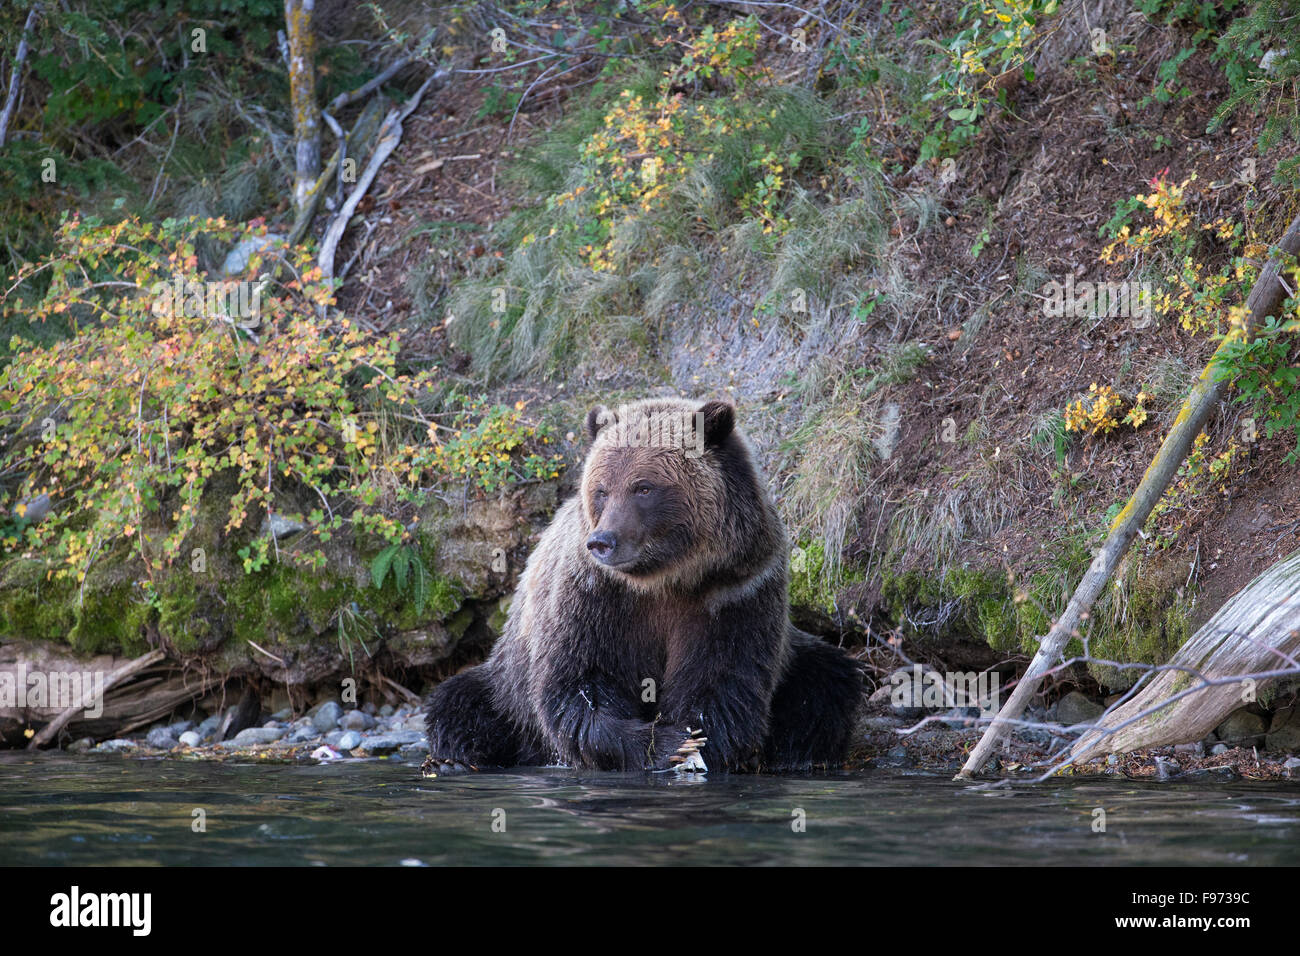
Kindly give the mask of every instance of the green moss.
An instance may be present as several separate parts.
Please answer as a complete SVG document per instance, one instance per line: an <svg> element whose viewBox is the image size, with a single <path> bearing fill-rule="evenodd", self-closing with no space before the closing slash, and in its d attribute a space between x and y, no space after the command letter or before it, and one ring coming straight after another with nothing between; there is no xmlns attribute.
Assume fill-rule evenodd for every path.
<svg viewBox="0 0 1300 956"><path fill-rule="evenodd" d="M48 565L43 561L27 558L15 558L6 563L0 573L0 633L9 636L48 641L63 642L77 622L73 604L76 588L70 580L47 580Z"/></svg>
<svg viewBox="0 0 1300 956"><path fill-rule="evenodd" d="M107 559L94 565L74 600L75 625L67 632L67 640L78 652L87 654L119 652L131 657L143 653L149 648L144 636L144 627L151 614L151 607L129 573L130 568Z"/></svg>
<svg viewBox="0 0 1300 956"><path fill-rule="evenodd" d="M1022 582L1012 582L1001 569L953 568L942 576L921 571L886 576L882 584L880 610L888 622L904 634L933 640L980 639L999 652L1032 654L1063 608L1091 556L1085 547L1072 540L1062 542L1054 568L1034 573ZM1189 598L1171 577L1178 569L1149 560L1132 562L1125 571L1120 589L1111 587L1090 614L1089 644L1092 657L1127 663L1164 664L1191 635ZM1128 688L1140 673L1102 664L1089 664L1089 670L1105 687ZM1066 648L1067 657L1083 655L1082 641L1075 639Z"/></svg>
<svg viewBox="0 0 1300 956"><path fill-rule="evenodd" d="M829 615L834 613L836 606L836 594L849 585L861 582L864 576L859 569L849 566L841 565L833 570L827 570L824 545L819 541L801 545L792 552L790 563L789 586L789 598L792 605L812 608Z"/></svg>

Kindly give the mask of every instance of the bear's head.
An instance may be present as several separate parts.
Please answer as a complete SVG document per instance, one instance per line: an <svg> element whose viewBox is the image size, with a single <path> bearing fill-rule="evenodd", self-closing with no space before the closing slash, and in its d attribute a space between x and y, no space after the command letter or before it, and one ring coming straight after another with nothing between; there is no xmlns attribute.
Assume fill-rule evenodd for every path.
<svg viewBox="0 0 1300 956"><path fill-rule="evenodd" d="M734 534L736 510L752 510L759 502L735 501L738 492L742 498L758 493L747 447L735 429L734 407L723 401L693 402L677 399L651 399L611 410L599 405L587 415L586 430L593 443L583 471L581 493L587 535L584 544L589 557L602 568L634 583L688 576L718 554L728 525Z"/></svg>

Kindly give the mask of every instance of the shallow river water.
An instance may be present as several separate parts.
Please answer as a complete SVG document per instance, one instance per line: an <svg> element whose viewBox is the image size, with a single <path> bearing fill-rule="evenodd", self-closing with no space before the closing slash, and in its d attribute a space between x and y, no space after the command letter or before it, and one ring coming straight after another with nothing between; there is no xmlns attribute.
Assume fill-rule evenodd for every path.
<svg viewBox="0 0 1300 956"><path fill-rule="evenodd" d="M349 761L327 765L229 763L94 756L0 754L0 865L59 864L379 865L456 864L1071 864L1291 864L1300 838L1300 785L1289 783L1128 782L1111 779L1079 780L993 790L955 784L945 776L879 771L803 777L712 776L695 782L662 775L598 773L556 769L485 773L424 780L415 764L389 760Z"/></svg>

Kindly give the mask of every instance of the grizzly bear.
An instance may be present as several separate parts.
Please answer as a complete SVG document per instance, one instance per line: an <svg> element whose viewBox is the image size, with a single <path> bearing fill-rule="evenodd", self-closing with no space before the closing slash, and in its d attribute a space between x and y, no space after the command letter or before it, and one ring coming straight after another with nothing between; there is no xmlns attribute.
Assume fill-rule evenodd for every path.
<svg viewBox="0 0 1300 956"><path fill-rule="evenodd" d="M788 538L728 403L652 398L612 411L597 406L586 418L586 431L593 443L581 475L579 494L562 505L527 562L500 638L488 660L440 683L427 700L428 757L425 774L490 766L561 764L603 770L665 770L702 757L708 768L733 771L794 770L839 764L846 755L862 685L858 666L845 653L791 626L788 605Z"/></svg>

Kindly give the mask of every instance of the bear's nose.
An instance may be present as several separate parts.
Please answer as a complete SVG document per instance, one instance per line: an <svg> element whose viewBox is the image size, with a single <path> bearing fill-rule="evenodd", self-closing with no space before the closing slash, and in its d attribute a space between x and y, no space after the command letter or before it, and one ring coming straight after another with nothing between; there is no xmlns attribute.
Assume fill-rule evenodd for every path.
<svg viewBox="0 0 1300 956"><path fill-rule="evenodd" d="M616 537L608 531L596 531L591 534L587 540L586 545L590 552L600 560L606 559L613 551L616 544Z"/></svg>

